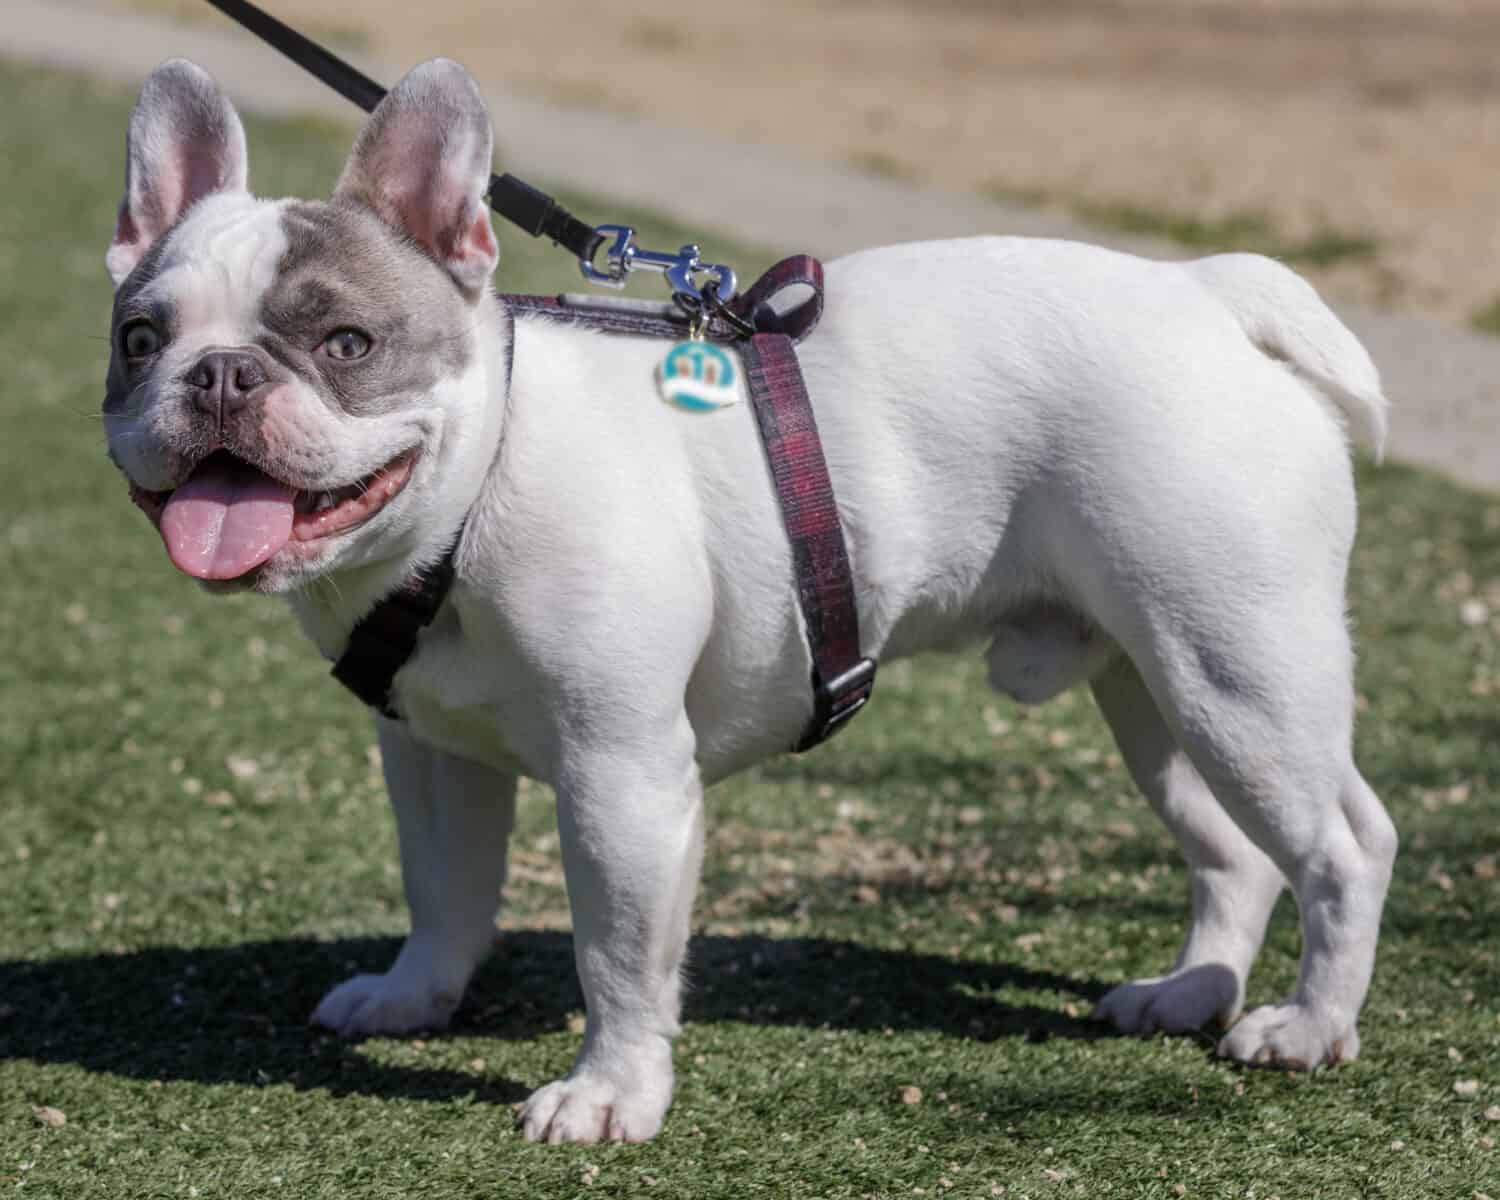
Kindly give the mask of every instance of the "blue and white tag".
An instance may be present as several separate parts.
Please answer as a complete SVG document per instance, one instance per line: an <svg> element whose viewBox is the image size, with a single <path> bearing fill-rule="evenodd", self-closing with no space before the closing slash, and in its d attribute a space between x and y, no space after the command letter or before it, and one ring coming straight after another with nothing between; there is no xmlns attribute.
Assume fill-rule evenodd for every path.
<svg viewBox="0 0 1500 1200"><path fill-rule="evenodd" d="M698 340L676 343L657 367L657 381L662 397L666 402L689 412L710 412L734 404L738 398L736 386L737 373L733 358L718 346Z"/></svg>

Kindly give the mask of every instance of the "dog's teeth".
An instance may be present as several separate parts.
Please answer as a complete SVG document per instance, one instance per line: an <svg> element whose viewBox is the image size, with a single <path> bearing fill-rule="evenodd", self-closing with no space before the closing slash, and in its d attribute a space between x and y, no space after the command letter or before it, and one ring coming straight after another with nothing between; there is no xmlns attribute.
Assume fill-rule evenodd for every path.
<svg viewBox="0 0 1500 1200"><path fill-rule="evenodd" d="M337 502L333 493L326 491L320 494L317 498L314 511L322 511L334 507Z"/></svg>

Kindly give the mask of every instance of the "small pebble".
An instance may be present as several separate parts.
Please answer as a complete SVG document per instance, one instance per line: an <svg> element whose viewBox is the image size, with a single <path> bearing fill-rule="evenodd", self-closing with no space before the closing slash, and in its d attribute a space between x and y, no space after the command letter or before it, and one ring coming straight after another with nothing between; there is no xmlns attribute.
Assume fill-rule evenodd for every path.
<svg viewBox="0 0 1500 1200"><path fill-rule="evenodd" d="M1472 628L1485 624L1489 617L1489 610L1484 601L1476 599L1468 599L1460 607L1460 619L1465 626Z"/></svg>

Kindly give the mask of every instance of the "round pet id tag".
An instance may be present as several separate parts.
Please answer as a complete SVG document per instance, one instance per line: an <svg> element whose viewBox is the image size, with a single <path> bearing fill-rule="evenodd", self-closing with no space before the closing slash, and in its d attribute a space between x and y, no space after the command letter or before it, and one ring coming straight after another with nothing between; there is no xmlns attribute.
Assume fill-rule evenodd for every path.
<svg viewBox="0 0 1500 1200"><path fill-rule="evenodd" d="M704 341L683 341L673 346L657 368L657 381L662 397L666 402L690 412L709 412L734 404L737 399L736 386L736 370L733 358L720 347Z"/></svg>

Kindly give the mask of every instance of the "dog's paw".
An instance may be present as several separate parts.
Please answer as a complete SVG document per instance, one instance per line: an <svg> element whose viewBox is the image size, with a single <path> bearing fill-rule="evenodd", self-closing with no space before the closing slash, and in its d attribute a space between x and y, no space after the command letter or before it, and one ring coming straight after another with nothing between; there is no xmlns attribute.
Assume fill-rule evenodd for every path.
<svg viewBox="0 0 1500 1200"><path fill-rule="evenodd" d="M544 1086L532 1094L521 1111L520 1122L527 1141L552 1143L593 1143L601 1141L642 1142L652 1138L660 1131L671 1097L671 1076L664 1084L648 1077L627 1088L586 1072L579 1072Z"/></svg>
<svg viewBox="0 0 1500 1200"><path fill-rule="evenodd" d="M443 990L403 973L392 971L381 975L365 974L352 977L328 992L312 1015L311 1021L346 1037L376 1034L392 1034L445 1028L462 997L462 989Z"/></svg>
<svg viewBox="0 0 1500 1200"><path fill-rule="evenodd" d="M1105 995L1092 1014L1094 1019L1108 1022L1123 1033L1144 1036L1157 1033L1178 1034L1195 1030L1215 1019L1226 1025L1237 1015L1241 1001L1240 983L1233 971L1222 964L1206 963L1183 969L1162 977L1138 980L1118 986Z"/></svg>
<svg viewBox="0 0 1500 1200"><path fill-rule="evenodd" d="M1300 1004L1286 1004L1255 1009L1239 1021L1219 1043L1218 1054L1247 1064L1291 1070L1305 1070L1355 1059L1360 1049L1357 1029L1352 1025L1340 1030L1330 1029L1329 1024Z"/></svg>

